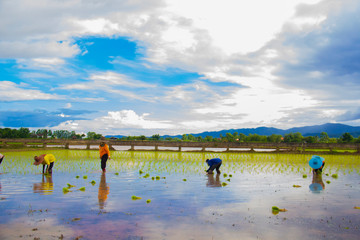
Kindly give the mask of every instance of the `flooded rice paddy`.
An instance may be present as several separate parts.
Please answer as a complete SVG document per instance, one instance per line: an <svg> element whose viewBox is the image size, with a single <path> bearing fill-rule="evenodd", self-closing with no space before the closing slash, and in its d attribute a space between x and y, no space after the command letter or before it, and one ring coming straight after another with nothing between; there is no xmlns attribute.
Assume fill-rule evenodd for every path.
<svg viewBox="0 0 360 240"><path fill-rule="evenodd" d="M326 163L322 177L313 177L308 162L312 155L255 153L257 154L237 153L132 152L124 151L112 152L112 160L108 161L106 174L102 174L97 150L51 150L57 159L55 163L52 176L41 175L42 167L33 166L33 156L47 153L34 151L20 152L8 152L0 168L0 239L157 239L222 239L359 239L360 233L360 206L360 156L325 155ZM223 159L222 174L206 175L205 159L219 157ZM286 211L272 211L273 205Z"/></svg>

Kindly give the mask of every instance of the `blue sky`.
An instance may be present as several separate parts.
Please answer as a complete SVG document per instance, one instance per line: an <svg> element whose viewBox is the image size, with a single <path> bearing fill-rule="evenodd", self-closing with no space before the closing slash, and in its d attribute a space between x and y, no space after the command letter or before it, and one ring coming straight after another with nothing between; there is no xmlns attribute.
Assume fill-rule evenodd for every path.
<svg viewBox="0 0 360 240"><path fill-rule="evenodd" d="M149 0L144 3L133 0L76 1L26 0L0 1L0 127L19 127L75 130L78 134L93 131L107 135L139 135L196 133L207 131L265 126L283 129L334 122L360 126L360 27L360 3L356 0L279 0L275 1L199 0Z"/></svg>

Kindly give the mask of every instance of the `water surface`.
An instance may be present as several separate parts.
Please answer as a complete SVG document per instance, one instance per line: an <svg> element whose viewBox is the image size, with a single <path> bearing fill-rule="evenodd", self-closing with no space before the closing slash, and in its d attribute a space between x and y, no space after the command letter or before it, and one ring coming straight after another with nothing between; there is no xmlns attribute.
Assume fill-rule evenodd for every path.
<svg viewBox="0 0 360 240"><path fill-rule="evenodd" d="M0 239L174 239L343 239L358 239L360 232L360 210L353 207L360 206L360 158L356 156L337 156L325 155L326 163L324 172L321 178L314 178L307 163L312 155L254 153L209 153L159 152L132 152L124 151L112 152L113 160L109 160L106 174L101 173L98 152L91 150L48 150L57 157L52 176L42 176L40 167L32 165L34 155L39 155L46 152L29 151L25 152L8 152L0 168ZM223 159L222 174L206 175L204 170L208 168L204 163L206 158L219 157ZM272 213L272 205L287 209L287 212ZM74 185L67 194L62 191L69 184ZM137 200L132 200L132 196L142 197ZM85 187L84 192L78 189ZM337 174L337 179L331 176Z"/></svg>

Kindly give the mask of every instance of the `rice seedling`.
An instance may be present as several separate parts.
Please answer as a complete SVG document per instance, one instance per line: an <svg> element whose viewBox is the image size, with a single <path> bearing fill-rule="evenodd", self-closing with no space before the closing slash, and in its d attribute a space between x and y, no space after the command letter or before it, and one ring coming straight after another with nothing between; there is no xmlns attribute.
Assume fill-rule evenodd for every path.
<svg viewBox="0 0 360 240"><path fill-rule="evenodd" d="M84 187L82 187L77 190L81 191L85 191L87 189Z"/></svg>
<svg viewBox="0 0 360 240"><path fill-rule="evenodd" d="M88 178L86 174L85 176L84 174L83 179L87 179Z"/></svg>
<svg viewBox="0 0 360 240"><path fill-rule="evenodd" d="M335 179L339 178L338 177L338 175L336 174L332 174L331 177Z"/></svg>
<svg viewBox="0 0 360 240"><path fill-rule="evenodd" d="M187 181L188 180L184 178L183 181Z"/></svg>
<svg viewBox="0 0 360 240"><path fill-rule="evenodd" d="M303 178L307 178L307 174L303 174Z"/></svg>
<svg viewBox="0 0 360 240"><path fill-rule="evenodd" d="M143 198L133 195L131 199L134 200L139 200Z"/></svg>
<svg viewBox="0 0 360 240"><path fill-rule="evenodd" d="M148 199L146 201L147 204L151 203L151 201L152 200Z"/></svg>
<svg viewBox="0 0 360 240"><path fill-rule="evenodd" d="M302 186L298 185L293 185L294 188L300 188Z"/></svg>
<svg viewBox="0 0 360 240"><path fill-rule="evenodd" d="M325 182L328 184L332 183L328 180Z"/></svg>
<svg viewBox="0 0 360 240"><path fill-rule="evenodd" d="M67 184L68 188L77 187L68 183Z"/></svg>
<svg viewBox="0 0 360 240"><path fill-rule="evenodd" d="M64 195L65 194L69 192L70 190L68 188L64 187L63 190Z"/></svg>
<svg viewBox="0 0 360 240"><path fill-rule="evenodd" d="M279 213L280 212L285 212L288 210L284 208L282 209L276 206L273 206L272 209L272 213L275 215Z"/></svg>
<svg viewBox="0 0 360 240"><path fill-rule="evenodd" d="M97 184L96 183L96 181L92 180L90 183L93 185Z"/></svg>

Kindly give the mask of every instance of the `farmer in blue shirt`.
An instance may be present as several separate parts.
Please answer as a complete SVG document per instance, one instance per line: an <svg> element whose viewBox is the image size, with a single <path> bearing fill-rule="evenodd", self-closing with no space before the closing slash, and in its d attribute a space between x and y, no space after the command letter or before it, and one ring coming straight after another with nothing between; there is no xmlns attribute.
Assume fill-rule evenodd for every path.
<svg viewBox="0 0 360 240"><path fill-rule="evenodd" d="M209 165L209 169L205 171L209 174L213 174L214 169L216 169L217 173L219 174L221 173L219 169L222 164L222 160L219 158L215 158L211 159L206 159L206 163Z"/></svg>

